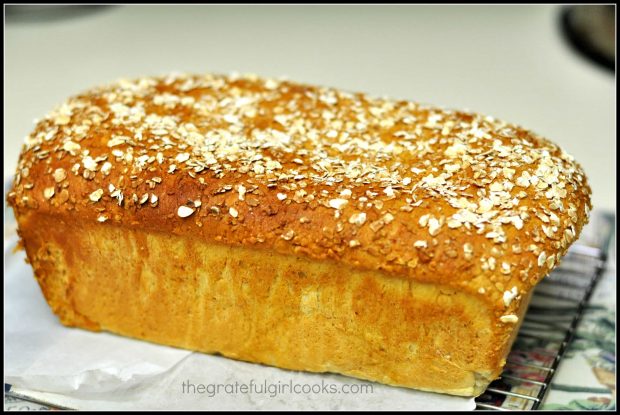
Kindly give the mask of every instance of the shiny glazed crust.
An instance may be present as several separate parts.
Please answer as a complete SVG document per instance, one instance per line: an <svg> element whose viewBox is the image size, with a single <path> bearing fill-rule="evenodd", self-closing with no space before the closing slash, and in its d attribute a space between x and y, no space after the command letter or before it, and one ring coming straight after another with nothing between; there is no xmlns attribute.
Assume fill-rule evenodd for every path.
<svg viewBox="0 0 620 415"><path fill-rule="evenodd" d="M479 394L499 374L534 285L554 267L587 222L591 194L581 167L554 144L514 125L478 115L250 76L236 77L177 75L121 82L74 97L40 121L22 151L14 186L7 199L16 212L22 242L49 304L65 324L98 330L102 329L153 341L293 369L336 372L396 385L463 395Z"/></svg>

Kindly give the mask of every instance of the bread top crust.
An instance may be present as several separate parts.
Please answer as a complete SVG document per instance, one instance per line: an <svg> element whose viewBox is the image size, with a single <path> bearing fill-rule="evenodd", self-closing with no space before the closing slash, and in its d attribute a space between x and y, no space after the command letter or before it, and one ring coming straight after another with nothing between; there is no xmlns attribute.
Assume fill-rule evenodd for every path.
<svg viewBox="0 0 620 415"><path fill-rule="evenodd" d="M74 96L39 121L23 147L9 201L19 215L31 211L204 238L222 244L270 249L320 260L329 259L422 282L436 283L485 297L503 323L512 324L520 299L555 265L588 220L591 192L581 167L556 145L523 128L481 115L426 106L412 102L372 98L367 95L251 76L179 75L122 81Z"/></svg>

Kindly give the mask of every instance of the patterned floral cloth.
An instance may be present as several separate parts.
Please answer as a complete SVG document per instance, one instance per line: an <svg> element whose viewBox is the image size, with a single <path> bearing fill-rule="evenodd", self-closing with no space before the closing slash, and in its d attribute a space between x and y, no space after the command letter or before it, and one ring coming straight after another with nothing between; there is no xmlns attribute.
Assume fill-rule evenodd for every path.
<svg viewBox="0 0 620 415"><path fill-rule="evenodd" d="M615 337L616 322L615 317L616 308L615 297L616 274L615 269L607 272L597 287L594 297L587 308L577 329L575 339L569 347L565 356L561 362L556 375L542 406L543 409L566 410L572 409L581 410L616 410L616 391L615 374L616 370Z"/></svg>

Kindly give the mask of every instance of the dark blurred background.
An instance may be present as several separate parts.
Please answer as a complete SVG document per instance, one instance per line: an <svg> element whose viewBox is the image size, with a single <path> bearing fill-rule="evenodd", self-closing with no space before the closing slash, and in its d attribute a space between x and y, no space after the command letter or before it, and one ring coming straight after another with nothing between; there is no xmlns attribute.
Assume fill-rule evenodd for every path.
<svg viewBox="0 0 620 415"><path fill-rule="evenodd" d="M615 6L611 5L579 5L577 6L567 6L562 10L560 22L561 22L563 33L568 43L579 53L585 58L610 70L615 72Z"/></svg>

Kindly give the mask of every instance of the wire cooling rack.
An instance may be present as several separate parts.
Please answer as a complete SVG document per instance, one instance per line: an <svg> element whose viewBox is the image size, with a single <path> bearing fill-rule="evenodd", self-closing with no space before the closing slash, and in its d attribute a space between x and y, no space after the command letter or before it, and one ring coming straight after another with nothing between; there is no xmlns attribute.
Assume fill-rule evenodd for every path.
<svg viewBox="0 0 620 415"><path fill-rule="evenodd" d="M537 286L517 337L508 358L504 371L499 379L493 382L485 392L476 399L476 408L480 410L535 410L539 408L566 350L573 339L575 331L594 288L606 266L608 249L612 238L615 218L610 215L600 215L594 219L588 230L594 230L581 241L573 245L558 267Z"/></svg>

